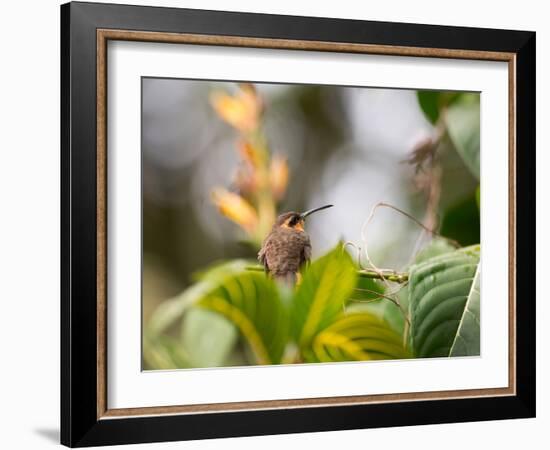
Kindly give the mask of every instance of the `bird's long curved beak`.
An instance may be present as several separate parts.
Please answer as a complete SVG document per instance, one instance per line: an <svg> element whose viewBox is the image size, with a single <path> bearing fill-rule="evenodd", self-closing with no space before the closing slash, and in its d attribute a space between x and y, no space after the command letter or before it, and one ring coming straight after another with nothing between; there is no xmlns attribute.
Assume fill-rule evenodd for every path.
<svg viewBox="0 0 550 450"><path fill-rule="evenodd" d="M334 206L331 204L329 205L327 205L320 207L308 210L300 214L301 218L304 219L308 216L318 211L320 211Z"/></svg>

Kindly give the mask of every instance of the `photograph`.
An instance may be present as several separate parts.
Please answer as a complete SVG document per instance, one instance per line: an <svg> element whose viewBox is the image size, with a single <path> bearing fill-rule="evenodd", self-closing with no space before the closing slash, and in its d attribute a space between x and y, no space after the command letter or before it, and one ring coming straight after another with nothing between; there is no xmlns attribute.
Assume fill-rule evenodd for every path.
<svg viewBox="0 0 550 450"><path fill-rule="evenodd" d="M143 371L231 367L480 356L480 281L480 93L345 86L141 77L142 340L142 367Z"/></svg>

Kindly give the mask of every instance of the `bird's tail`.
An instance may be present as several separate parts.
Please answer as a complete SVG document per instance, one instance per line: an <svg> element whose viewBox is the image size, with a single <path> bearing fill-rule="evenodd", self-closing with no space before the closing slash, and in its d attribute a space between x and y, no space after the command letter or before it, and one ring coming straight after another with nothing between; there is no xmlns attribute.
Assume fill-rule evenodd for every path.
<svg viewBox="0 0 550 450"><path fill-rule="evenodd" d="M279 283L286 286L291 288L295 286L298 280L298 273L288 272L284 274L276 274L274 275L274 279Z"/></svg>

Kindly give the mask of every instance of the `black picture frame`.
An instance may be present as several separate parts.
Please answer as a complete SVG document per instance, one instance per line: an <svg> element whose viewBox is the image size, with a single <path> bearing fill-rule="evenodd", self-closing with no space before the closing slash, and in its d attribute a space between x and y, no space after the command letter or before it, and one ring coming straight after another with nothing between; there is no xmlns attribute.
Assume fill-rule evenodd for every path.
<svg viewBox="0 0 550 450"><path fill-rule="evenodd" d="M303 17L73 2L61 6L61 443L71 447L321 431L535 417L535 57L535 32ZM516 167L516 334L515 395L490 397L260 410L115 418L98 418L97 367L98 356L97 309L97 215L96 58L98 29L131 30L294 40L514 53L516 57L516 125L515 129Z"/></svg>

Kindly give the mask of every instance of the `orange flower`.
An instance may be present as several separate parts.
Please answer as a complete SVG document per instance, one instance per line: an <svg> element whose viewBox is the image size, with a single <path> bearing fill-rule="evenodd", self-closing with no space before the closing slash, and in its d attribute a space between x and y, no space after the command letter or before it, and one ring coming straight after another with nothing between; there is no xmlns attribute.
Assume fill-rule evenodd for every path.
<svg viewBox="0 0 550 450"><path fill-rule="evenodd" d="M237 189L239 193L243 193L248 194L252 193L256 191L259 185L257 174L249 167L239 167L236 171L233 180L233 184Z"/></svg>
<svg viewBox="0 0 550 450"><path fill-rule="evenodd" d="M276 155L272 158L269 170L269 180L272 193L275 198L279 200L284 196L288 184L289 176L289 169L288 164L286 158Z"/></svg>
<svg viewBox="0 0 550 450"><path fill-rule="evenodd" d="M246 162L250 167L256 169L262 165L263 160L261 152L251 144L245 141L241 141L238 145L239 155L241 156L242 160Z"/></svg>
<svg viewBox="0 0 550 450"><path fill-rule="evenodd" d="M218 188L213 191L212 196L213 203L217 206L222 215L236 223L248 232L250 233L254 231L258 223L258 216L254 208L243 198L237 194L228 191L222 188Z"/></svg>
<svg viewBox="0 0 550 450"><path fill-rule="evenodd" d="M253 85L249 84L239 84L240 91L233 96L223 92L215 92L211 97L211 103L219 116L228 123L240 131L246 133L251 132L258 128L259 120L262 108L262 102Z"/></svg>

